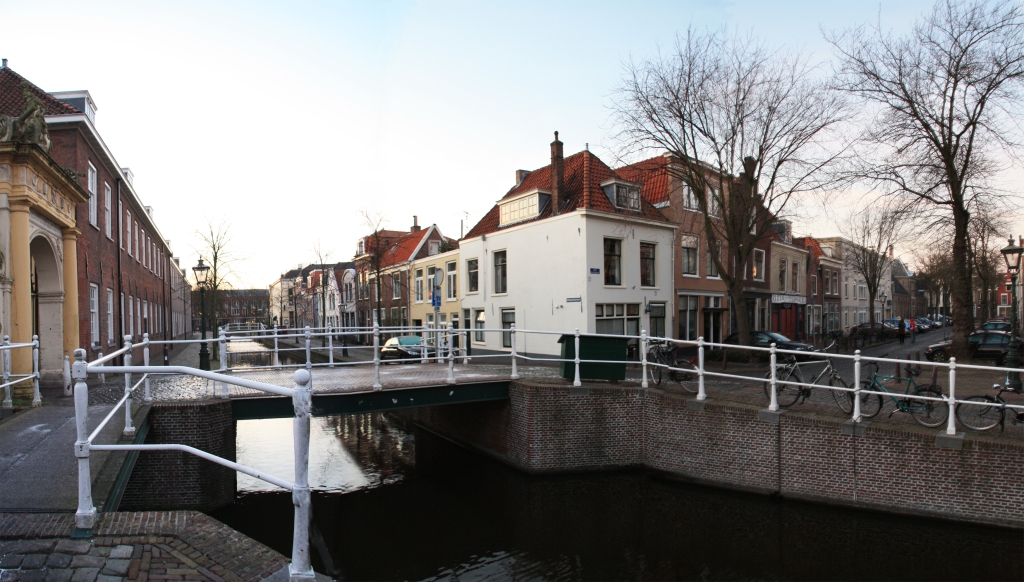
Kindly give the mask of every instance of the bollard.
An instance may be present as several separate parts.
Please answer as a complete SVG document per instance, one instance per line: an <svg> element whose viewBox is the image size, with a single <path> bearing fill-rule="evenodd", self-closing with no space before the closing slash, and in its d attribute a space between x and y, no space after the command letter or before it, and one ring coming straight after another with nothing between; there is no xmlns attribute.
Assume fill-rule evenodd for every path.
<svg viewBox="0 0 1024 582"><path fill-rule="evenodd" d="M575 368L573 385L577 387L581 386L580 369L580 338L579 327L575 328L574 347L574 368Z"/></svg>
<svg viewBox="0 0 1024 582"><path fill-rule="evenodd" d="M777 362L776 345L775 343L770 343L770 367L771 371L770 384L771 387L770 402L768 410L773 411L778 411L779 407L777 397L777 386L776 381L777 371L776 366Z"/></svg>
<svg viewBox="0 0 1024 582"><path fill-rule="evenodd" d="M901 379L902 377L900 363L895 361L894 366L895 364L895 370L894 377L897 379Z"/></svg>
<svg viewBox="0 0 1024 582"><path fill-rule="evenodd" d="M427 324L423 324L423 328L421 342L421 364L425 364L428 363L427 353L428 349L427 340L429 332L429 328Z"/></svg>
<svg viewBox="0 0 1024 582"><path fill-rule="evenodd" d="M73 395L73 389L71 373L71 368L69 356L64 355L63 360L63 378L64 396L69 397Z"/></svg>
<svg viewBox="0 0 1024 582"><path fill-rule="evenodd" d="M33 345L32 353L33 361L33 394L32 407L37 407L41 406L41 399L39 383L40 378L39 357L39 344L38 335L33 335L32 343Z"/></svg>
<svg viewBox="0 0 1024 582"><path fill-rule="evenodd" d="M914 366L917 372L921 372L921 353L919 349L915 354L915 359L918 363Z"/></svg>
<svg viewBox="0 0 1024 582"><path fill-rule="evenodd" d="M163 365L165 366L169 366L169 346L168 344L164 344L162 349L163 355Z"/></svg>
<svg viewBox="0 0 1024 582"><path fill-rule="evenodd" d="M516 380L520 378L517 370L517 364L516 339L517 341L515 323L510 324L511 350L511 379Z"/></svg>
<svg viewBox="0 0 1024 582"><path fill-rule="evenodd" d="M379 325L375 318L373 326L373 346L374 370L373 391L380 391L382 387L380 380L380 360L379 337ZM426 349L424 345L424 354Z"/></svg>
<svg viewBox="0 0 1024 582"><path fill-rule="evenodd" d="M641 388L649 388L647 368L648 364L647 357L647 344L648 342L645 328L641 332L640 350L641 354L642 371Z"/></svg>
<svg viewBox="0 0 1024 582"><path fill-rule="evenodd" d="M77 440L74 447L75 455L78 459L78 472L79 500L75 519L77 530L91 530L95 522L96 510L93 504L91 490L91 478L87 421L88 409L88 388L86 383L87 373L86 354L84 349L76 349L74 353L75 362L72 368L72 376L75 381L74 396Z"/></svg>
<svg viewBox="0 0 1024 582"><path fill-rule="evenodd" d="M447 325L447 339L449 347L448 352L448 373L447 384L455 384L456 380L454 374L454 351L452 348L452 340L453 338L452 329L453 331L452 322L449 321Z"/></svg>
<svg viewBox="0 0 1024 582"><path fill-rule="evenodd" d="M952 356L949 360L950 377L949 375L949 388L948 407L949 405L948 421L946 431L946 435L956 435L955 420L955 406L956 402L955 395L955 378L956 358Z"/></svg>
<svg viewBox="0 0 1024 582"><path fill-rule="evenodd" d="M149 375L147 373L144 377L144 403L148 405L152 404L152 399ZM144 366L150 366L149 336L148 333L144 333L144 351L143 349Z"/></svg>
<svg viewBox="0 0 1024 582"><path fill-rule="evenodd" d="M300 369L294 373L295 385L293 399L295 415L293 421L294 459L294 483L292 494L294 509L292 559L289 568L289 581L306 580L313 581L316 577L311 565L309 547L309 536L311 509L310 489L308 483L309 449L310 439L311 390L310 385L311 375L309 371Z"/></svg>
<svg viewBox="0 0 1024 582"><path fill-rule="evenodd" d="M13 405L11 393L11 388L9 384L10 380L11 361L10 358L10 349L4 349L2 358L3 364L3 382L5 385L4 391L5 390L2 408L7 409L12 409ZM10 343L8 335L3 335L3 346L8 347Z"/></svg>
<svg viewBox="0 0 1024 582"><path fill-rule="evenodd" d="M334 368L333 340L333 335L331 326L327 326L329 363L329 367Z"/></svg>
<svg viewBox="0 0 1024 582"><path fill-rule="evenodd" d="M699 336L698 339L698 392L696 399L702 401L708 399L705 391L704 364L704 343L703 336Z"/></svg>
<svg viewBox="0 0 1024 582"><path fill-rule="evenodd" d="M854 355L854 383L852 419L855 423L861 421L861 403L860 399L861 381L861 350L855 350Z"/></svg>
<svg viewBox="0 0 1024 582"><path fill-rule="evenodd" d="M220 360L220 366L218 372L222 373L226 373L228 360L228 356L226 348L226 335L223 327L218 328L218 341ZM221 398L225 399L229 398L229 391L228 384L224 382L221 382Z"/></svg>
<svg viewBox="0 0 1024 582"><path fill-rule="evenodd" d="M100 383L104 383L106 382L105 373L100 373L98 376ZM98 359L102 359L104 355L103 352L99 352L98 351L97 356ZM101 366L105 366L104 362Z"/></svg>
<svg viewBox="0 0 1024 582"><path fill-rule="evenodd" d="M125 402L125 423L123 431L123 435L127 436L131 436L135 434L135 430L132 424L131 409L132 399L130 395L131 391L131 373L125 372L125 393L128 397ZM133 358L132 355L132 335L125 335L125 342L126 349L125 358L125 366L131 366Z"/></svg>
<svg viewBox="0 0 1024 582"><path fill-rule="evenodd" d="M274 341L273 367L280 367L279 353L278 340L278 326L275 324L273 332Z"/></svg>

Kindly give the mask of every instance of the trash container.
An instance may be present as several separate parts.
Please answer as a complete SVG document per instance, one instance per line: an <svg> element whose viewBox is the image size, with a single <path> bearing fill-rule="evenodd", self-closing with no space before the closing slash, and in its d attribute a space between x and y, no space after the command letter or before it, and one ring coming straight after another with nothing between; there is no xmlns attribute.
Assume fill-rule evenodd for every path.
<svg viewBox="0 0 1024 582"><path fill-rule="evenodd" d="M611 337L580 335L580 360L606 360L614 363L596 363L580 362L580 378L598 380L624 380L626 373L626 364L628 337ZM562 345L561 356L565 361L561 362L560 371L563 378L573 380L575 376L575 335L564 334L558 340Z"/></svg>

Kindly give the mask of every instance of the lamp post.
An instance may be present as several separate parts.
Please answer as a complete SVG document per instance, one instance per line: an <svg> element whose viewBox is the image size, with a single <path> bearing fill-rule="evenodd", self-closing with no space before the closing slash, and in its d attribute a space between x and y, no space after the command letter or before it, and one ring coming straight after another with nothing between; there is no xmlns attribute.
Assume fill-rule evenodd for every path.
<svg viewBox="0 0 1024 582"><path fill-rule="evenodd" d="M209 266L205 265L201 257L197 266L193 267L195 278L200 290L201 339L202 341L200 349L200 362L199 366L201 370L210 370L210 353L206 341L205 291Z"/></svg>
<svg viewBox="0 0 1024 582"><path fill-rule="evenodd" d="M1021 258L1024 248L1014 242L1011 236L1008 247L1002 249L1008 272L1011 278L1011 283L1010 287L1012 299L1011 337L1006 362L1007 368L1018 368L1020 364L1020 342L1017 336L1018 324L1016 285L1020 268ZM1007 388L1019 392L1023 388L1019 372L1008 372L1005 384Z"/></svg>

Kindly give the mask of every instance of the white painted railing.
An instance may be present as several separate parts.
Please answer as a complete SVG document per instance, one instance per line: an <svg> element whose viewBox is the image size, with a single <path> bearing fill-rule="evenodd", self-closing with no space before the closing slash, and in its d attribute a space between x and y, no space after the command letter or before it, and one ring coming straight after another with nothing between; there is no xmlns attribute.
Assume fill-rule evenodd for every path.
<svg viewBox="0 0 1024 582"><path fill-rule="evenodd" d="M32 407L41 407L39 356L39 344L38 335L33 335L32 342L11 344L8 335L4 335L2 344L0 344L0 370L2 370L2 383L0 387L4 390L2 402L0 406L4 409L13 409L12 386L24 382L33 382L33 390ZM11 354L14 349L32 349L32 374L12 374Z"/></svg>

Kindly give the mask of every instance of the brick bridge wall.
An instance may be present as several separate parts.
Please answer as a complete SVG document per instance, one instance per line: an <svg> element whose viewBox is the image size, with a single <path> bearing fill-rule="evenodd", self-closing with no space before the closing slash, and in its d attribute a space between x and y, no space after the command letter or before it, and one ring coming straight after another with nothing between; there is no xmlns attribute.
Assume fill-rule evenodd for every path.
<svg viewBox="0 0 1024 582"><path fill-rule="evenodd" d="M860 435L842 434L843 419L788 411L775 422L758 420L758 407L708 400L703 411L690 408L686 398L654 390L620 387L595 387L581 395L571 394L569 387L532 385L513 381L508 402L451 405L407 411L401 414L432 430L533 474L642 466L687 480L799 499L974 522L1021 527L1024 523L1024 491L1019 486L1020 467L1024 464L1024 443L983 435L970 434L959 451L935 446L936 430L907 425L869 424Z"/></svg>
<svg viewBox="0 0 1024 582"><path fill-rule="evenodd" d="M237 472L187 453L172 451L142 451L139 455L120 505L120 511L192 509L206 511L234 502ZM194 403L156 403L149 412L150 431L146 439L146 444L184 444L230 460L236 459L236 430L230 402L221 399Z"/></svg>

